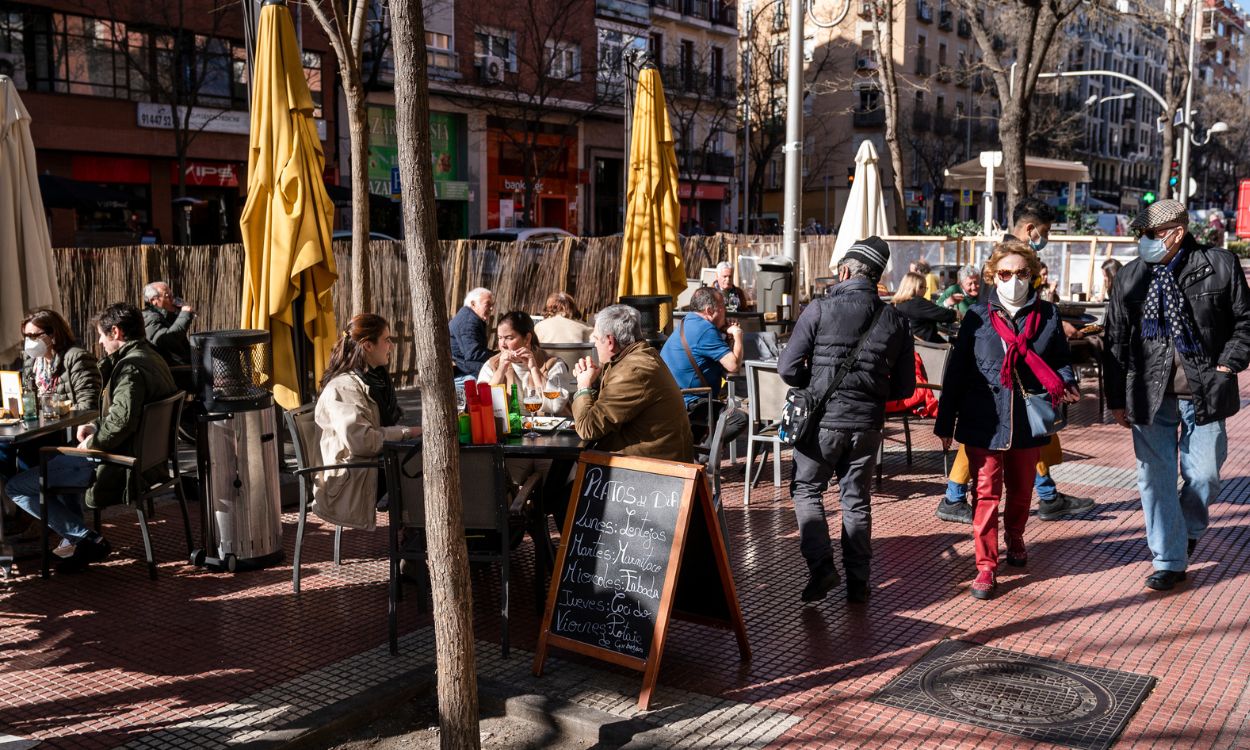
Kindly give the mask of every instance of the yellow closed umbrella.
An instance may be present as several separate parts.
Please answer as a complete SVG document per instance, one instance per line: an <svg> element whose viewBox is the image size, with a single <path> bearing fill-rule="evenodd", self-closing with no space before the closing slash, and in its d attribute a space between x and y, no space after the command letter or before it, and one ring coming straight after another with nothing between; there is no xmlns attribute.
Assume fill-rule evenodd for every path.
<svg viewBox="0 0 1250 750"><path fill-rule="evenodd" d="M0 75L0 364L14 361L22 352L21 322L31 309L47 306L61 308L55 286L56 276L50 240L40 191L30 128L31 119L19 96L15 85L8 76Z"/></svg>
<svg viewBox="0 0 1250 750"><path fill-rule="evenodd" d="M674 298L687 287L678 230L680 218L677 160L660 72L652 66L641 71L635 101L629 157L628 196L618 296L659 295ZM667 326L671 311L666 306L662 310L661 329Z"/></svg>
<svg viewBox="0 0 1250 750"><path fill-rule="evenodd" d="M310 363L319 382L337 337L331 294L337 273L331 248L332 206L323 181L325 159L313 116L314 106L303 71L301 53L288 7L268 1L262 9L254 58L250 135L248 194L241 221L245 253L242 305L242 328L271 330L274 368L274 399L285 409L299 406L302 377ZM312 345L312 362L296 362L294 340L297 307L302 308L299 322Z"/></svg>

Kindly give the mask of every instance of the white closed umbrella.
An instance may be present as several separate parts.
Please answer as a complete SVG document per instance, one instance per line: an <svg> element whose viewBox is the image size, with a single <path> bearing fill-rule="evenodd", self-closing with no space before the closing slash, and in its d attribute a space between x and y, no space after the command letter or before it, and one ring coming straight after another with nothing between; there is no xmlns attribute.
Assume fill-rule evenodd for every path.
<svg viewBox="0 0 1250 750"><path fill-rule="evenodd" d="M18 95L16 86L8 76L0 75L0 363L13 362L22 351L21 321L29 310L39 307L60 307L55 284L55 270L49 233L43 208L30 129L31 118Z"/></svg>
<svg viewBox="0 0 1250 750"><path fill-rule="evenodd" d="M871 141L864 140L856 153L854 179L846 207L838 230L829 269L834 270L846 251L859 240L872 236L884 236L890 234L881 186L881 180L878 164L878 155ZM887 273L891 268L887 265Z"/></svg>

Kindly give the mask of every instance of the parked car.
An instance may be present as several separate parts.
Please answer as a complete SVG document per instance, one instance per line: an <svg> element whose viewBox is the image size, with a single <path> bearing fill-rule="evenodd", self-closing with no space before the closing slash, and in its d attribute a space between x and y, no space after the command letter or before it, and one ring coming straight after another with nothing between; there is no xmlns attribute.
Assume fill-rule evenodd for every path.
<svg viewBox="0 0 1250 750"><path fill-rule="evenodd" d="M574 235L562 229L553 227L531 227L529 228L498 228L471 235L468 239L475 240L483 240L499 242L555 242Z"/></svg>
<svg viewBox="0 0 1250 750"><path fill-rule="evenodd" d="M333 232L332 241L338 241L343 240L352 241L352 230L347 230L337 230ZM399 241L398 238L379 232L371 232L369 234L369 240Z"/></svg>

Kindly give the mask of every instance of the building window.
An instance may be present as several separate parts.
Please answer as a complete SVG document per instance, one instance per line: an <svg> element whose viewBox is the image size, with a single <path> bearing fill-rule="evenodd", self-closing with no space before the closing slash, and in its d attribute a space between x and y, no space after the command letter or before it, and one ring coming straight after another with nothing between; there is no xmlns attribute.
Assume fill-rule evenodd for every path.
<svg viewBox="0 0 1250 750"><path fill-rule="evenodd" d="M564 80L576 81L580 80L580 48L576 45L548 41L545 50L547 61L547 74L550 78Z"/></svg>
<svg viewBox="0 0 1250 750"><path fill-rule="evenodd" d="M626 80L624 68L624 53L628 48L641 49L648 43L646 38L638 35L630 34L614 29L600 27L598 31L598 67L596 73L597 94L603 102L623 103ZM656 43L655 38L660 35L652 35L651 42Z"/></svg>
<svg viewBox="0 0 1250 750"><path fill-rule="evenodd" d="M682 40L680 51L680 68L681 78L684 88L689 91L695 89L694 48L694 42L689 40Z"/></svg>
<svg viewBox="0 0 1250 750"><path fill-rule="evenodd" d="M783 80L786 78L787 60L787 50L785 42L776 42L773 47L770 62L772 76L774 80Z"/></svg>
<svg viewBox="0 0 1250 750"><path fill-rule="evenodd" d="M868 87L858 89L859 101L859 111L864 112L875 110L880 107L880 91L876 88Z"/></svg>
<svg viewBox="0 0 1250 750"><path fill-rule="evenodd" d="M59 93L121 98L128 98L131 89L129 80L131 71L126 52L126 28L123 23L54 13L51 18L51 26L47 47L50 54L50 90ZM167 70L166 80L173 69L172 64Z"/></svg>
<svg viewBox="0 0 1250 750"><path fill-rule="evenodd" d="M314 104L313 117L322 118L323 91L322 80L322 59L320 53L310 52L302 52L304 74L309 86L311 97Z"/></svg>
<svg viewBox="0 0 1250 750"><path fill-rule="evenodd" d="M662 33L654 32L650 34L649 47L649 52L656 64L662 68L664 64L664 38Z"/></svg>
<svg viewBox="0 0 1250 750"><path fill-rule="evenodd" d="M506 67L509 72L517 72L517 66L515 32L486 28L478 28L475 32L475 44L474 48L475 64L481 65L487 56L492 56L500 58L506 61Z"/></svg>

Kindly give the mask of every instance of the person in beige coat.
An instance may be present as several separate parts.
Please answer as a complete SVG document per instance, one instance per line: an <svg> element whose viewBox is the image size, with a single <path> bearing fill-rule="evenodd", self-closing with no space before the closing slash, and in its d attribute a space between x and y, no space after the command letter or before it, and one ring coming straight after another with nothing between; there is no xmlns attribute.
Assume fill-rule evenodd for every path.
<svg viewBox="0 0 1250 750"><path fill-rule="evenodd" d="M593 329L581 320L581 315L572 296L565 292L554 292L547 298L544 308L544 319L536 324L535 329L538 339L547 344L575 344L587 342Z"/></svg>
<svg viewBox="0 0 1250 750"><path fill-rule="evenodd" d="M320 448L324 464L342 464L373 460L380 456L384 441L406 439L417 433L417 428L398 425L384 426L379 402L393 402L393 394L373 393L380 386L369 375L370 371L388 364L393 345L388 322L374 313L354 316L333 349L322 383L322 391L315 408L315 421L321 431ZM320 473L314 480L314 512L326 521L342 527L371 530L376 526L376 505L386 488L382 476L377 469L340 469Z"/></svg>

